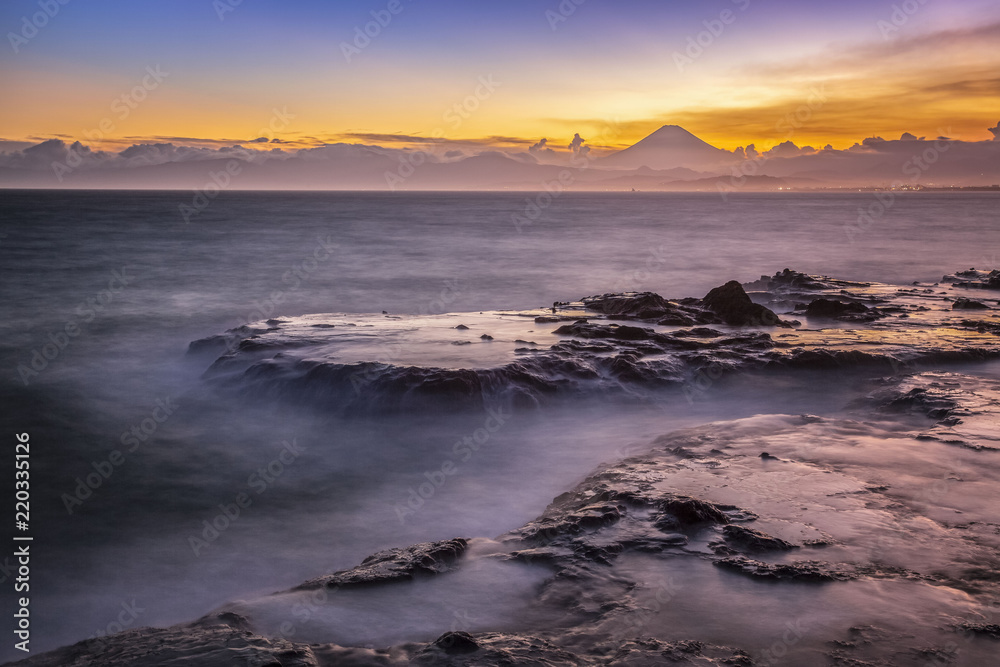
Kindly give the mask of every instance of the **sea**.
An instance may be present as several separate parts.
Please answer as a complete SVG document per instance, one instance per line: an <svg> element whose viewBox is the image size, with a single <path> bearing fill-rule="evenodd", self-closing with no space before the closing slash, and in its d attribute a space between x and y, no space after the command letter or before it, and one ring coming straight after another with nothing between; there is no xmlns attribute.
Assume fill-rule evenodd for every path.
<svg viewBox="0 0 1000 667"><path fill-rule="evenodd" d="M127 629L190 621L233 601L258 598L357 563L377 550L454 537L496 536L526 523L600 464L639 452L658 436L688 426L767 413L837 415L862 391L853 377L782 376L721 384L692 401L665 392L661 400L632 401L626 396L582 395L505 415L501 427L451 476L438 473L457 443L485 426L490 414L443 405L411 412L344 414L290 401L218 393L204 377L210 360L188 353L191 342L259 321L315 313L413 315L532 309L608 292L652 291L671 298L701 295L730 280L747 282L786 268L851 280L893 283L932 282L958 270L1000 268L1000 196L994 193L876 192L800 193L474 193L222 192L191 214L191 192L0 190L0 396L5 447L2 486L13 515L15 433L30 434L30 523L20 532L9 515L5 533L31 536L30 587L33 653ZM436 600L432 609L394 604L326 639L373 646L433 638L452 627L456 610L473 610L488 627L491 615L516 615L517 595L486 606L456 594ZM14 557L9 538L0 554L5 619L14 613ZM24 658L7 636L0 646L0 661ZM373 361L392 362L374 340Z"/></svg>

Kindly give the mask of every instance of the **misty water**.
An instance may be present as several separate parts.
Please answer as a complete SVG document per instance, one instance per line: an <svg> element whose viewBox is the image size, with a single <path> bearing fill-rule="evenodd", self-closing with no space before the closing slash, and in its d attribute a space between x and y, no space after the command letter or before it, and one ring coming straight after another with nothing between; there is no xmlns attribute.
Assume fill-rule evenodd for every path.
<svg viewBox="0 0 1000 667"><path fill-rule="evenodd" d="M530 520L598 465L643 451L656 436L689 426L768 413L839 415L865 391L864 373L745 375L721 381L690 401L676 391L645 401L597 395L567 396L537 409L502 413L502 425L468 459L457 455L455 445L496 417L485 411L442 410L381 416L337 415L288 401L252 401L214 391L202 377L212 359L186 353L190 342L257 320L314 313L434 314L534 308L610 291L651 290L670 297L699 296L729 280L748 281L787 267L815 274L892 283L931 282L958 269L1000 267L996 194L897 193L888 207L873 194L562 194L525 226L526 194L223 193L188 224L178 210L191 193L7 191L0 198L0 381L4 433L30 432L32 445L32 606L40 651L120 628L123 607L142 612L126 614L125 627L160 626L195 618L231 601L251 601L356 563L379 549L454 537L495 537ZM306 640L379 645L434 638L467 617L471 628L514 624L539 574L526 567L514 575L489 562L477 565L452 587L359 601L366 611L350 625L328 608L330 634L314 627ZM249 501L215 538L204 529L241 495ZM279 625L281 601L249 602L265 625ZM518 580L496 604L483 605L484 582ZM458 469L426 497L415 498L449 461ZM116 449L121 457L93 491L79 482L107 467ZM377 338L371 341L373 360L388 360L394 353ZM694 573L718 588L729 575ZM1000 376L994 364L962 370ZM32 363L48 344L55 357ZM62 337L69 323L78 326L78 336ZM859 211L882 213L859 224ZM6 642L0 658L15 658Z"/></svg>

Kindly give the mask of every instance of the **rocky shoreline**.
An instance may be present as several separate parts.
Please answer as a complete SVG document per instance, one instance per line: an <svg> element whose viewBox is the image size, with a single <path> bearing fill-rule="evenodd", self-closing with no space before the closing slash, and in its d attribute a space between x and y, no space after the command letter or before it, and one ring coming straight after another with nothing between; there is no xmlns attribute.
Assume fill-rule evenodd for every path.
<svg viewBox="0 0 1000 667"><path fill-rule="evenodd" d="M1000 381L958 370L922 369L946 362L1000 359L1000 329L993 272L961 273L939 285L892 286L811 276L786 270L752 283L727 282L701 299L667 299L651 293L606 294L533 311L411 318L318 315L269 321L191 344L191 354L214 358L205 380L217 390L255 397L409 410L443 399L483 406L502 400L523 408L588 387L642 395L661 387L686 388L699 373L776 368L826 370L864 365L886 376L872 381L846 418L774 413L665 433L636 455L606 464L554 500L535 520L500 536L455 535L452 539L388 549L345 571L330 573L264 598L235 601L192 623L161 629L145 628L86 641L16 663L25 667L104 665L262 666L405 665L974 665L991 664L1000 646ZM518 618L495 627L454 627L437 637L385 647L345 646L323 640L325 616L297 614L304 604L317 608L427 586L457 586L460 574L486 565L514 578L530 570L540 578ZM405 342L391 361L372 361L372 340L384 335ZM458 350L450 365L421 365L418 361L441 349ZM978 290L977 320L966 314L969 290Z"/></svg>
<svg viewBox="0 0 1000 667"><path fill-rule="evenodd" d="M282 400L355 416L421 410L479 409L490 406L530 407L583 392L647 397L650 391L674 386L690 391L706 373L714 377L745 370L872 368L876 372L895 373L921 365L983 361L1000 358L998 299L984 298L983 285L960 282L904 286L854 282L808 275L786 269L743 286L732 280L700 298L667 299L653 293L604 294L532 311L500 311L432 316L358 315L309 315L246 326L191 343L190 354L211 363L204 377L211 387L247 400ZM983 309L970 310L965 304L974 300Z"/></svg>

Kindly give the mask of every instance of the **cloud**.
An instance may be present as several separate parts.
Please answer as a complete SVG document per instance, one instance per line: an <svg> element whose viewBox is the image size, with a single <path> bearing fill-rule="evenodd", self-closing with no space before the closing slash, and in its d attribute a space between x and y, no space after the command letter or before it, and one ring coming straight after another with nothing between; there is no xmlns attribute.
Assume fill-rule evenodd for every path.
<svg viewBox="0 0 1000 667"><path fill-rule="evenodd" d="M220 147L216 149L192 146L178 145L171 143L158 143L156 144L135 144L118 153L118 156L132 163L130 166L161 164L172 162L187 162L216 159L224 157L250 161L257 155L257 151L251 151L238 145Z"/></svg>
<svg viewBox="0 0 1000 667"><path fill-rule="evenodd" d="M993 121L1000 94L1000 49L1000 22L962 30L943 30L886 41L877 39L853 44L836 43L823 46L809 57L766 61L752 60L723 73L705 103L668 110L654 118L622 124L622 130L631 141L665 124L679 124L710 143L736 147L731 127L739 127L744 138L770 145L792 139L798 143L832 143L842 146L860 134L884 132L897 136L904 131L930 136L942 134L978 138ZM730 102L733 90L759 91L763 94L745 97L737 106ZM825 100L815 105L810 102L810 88L823 89ZM792 82L786 86L774 84L781 81Z"/></svg>
<svg viewBox="0 0 1000 667"><path fill-rule="evenodd" d="M1000 141L1000 121L998 124L992 128L988 128L988 131L994 135L993 138L994 141Z"/></svg>
<svg viewBox="0 0 1000 667"><path fill-rule="evenodd" d="M591 150L589 146L585 146L584 144L586 140L581 137L579 133L575 133L573 139L567 148L577 156L582 157L587 155Z"/></svg>
<svg viewBox="0 0 1000 667"><path fill-rule="evenodd" d="M68 145L61 139L49 139L20 150L0 155L0 166L10 167L27 170L51 170L54 164L72 164L74 168L92 166L110 159L113 155L102 152L96 152L78 142Z"/></svg>
<svg viewBox="0 0 1000 667"><path fill-rule="evenodd" d="M21 151L35 144L31 142L27 141L11 141L3 139L0 139L0 154Z"/></svg>
<svg viewBox="0 0 1000 667"><path fill-rule="evenodd" d="M800 148L789 140L777 145L761 154L764 158L787 157L792 157L805 154L809 154L816 151L810 146Z"/></svg>
<svg viewBox="0 0 1000 667"><path fill-rule="evenodd" d="M529 139L502 135L491 135L475 141L490 145L505 144L521 146L527 146L535 143L533 139Z"/></svg>
<svg viewBox="0 0 1000 667"><path fill-rule="evenodd" d="M338 135L340 138L365 142L386 143L404 143L408 144L417 143L439 143L446 140L442 138L437 138L414 135L409 135L389 133L379 133L351 132Z"/></svg>
<svg viewBox="0 0 1000 667"><path fill-rule="evenodd" d="M58 160L62 160L66 157L68 150L66 143L60 139L51 139L25 149L21 152L26 161L33 163L45 163Z"/></svg>
<svg viewBox="0 0 1000 667"><path fill-rule="evenodd" d="M242 139L210 138L209 139L192 137L155 135L153 136L129 136L123 137L123 141L129 142L132 144L150 144L171 143L179 145L205 147L211 147L230 146L241 141L246 141Z"/></svg>
<svg viewBox="0 0 1000 667"><path fill-rule="evenodd" d="M528 148L528 153L537 158L549 161L557 159L559 156L555 150L547 147L548 142L547 138L543 138Z"/></svg>
<svg viewBox="0 0 1000 667"><path fill-rule="evenodd" d="M905 132L901 135L900 140L903 141L913 141L918 140L916 136L908 132Z"/></svg>

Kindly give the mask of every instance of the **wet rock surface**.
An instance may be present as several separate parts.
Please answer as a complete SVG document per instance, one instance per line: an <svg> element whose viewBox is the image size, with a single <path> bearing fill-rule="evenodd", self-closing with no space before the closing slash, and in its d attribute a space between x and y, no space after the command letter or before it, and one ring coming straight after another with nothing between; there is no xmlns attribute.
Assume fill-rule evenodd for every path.
<svg viewBox="0 0 1000 667"><path fill-rule="evenodd" d="M778 581L795 581L818 582L845 581L854 578L853 574L828 563L811 561L803 561L792 563L769 563L744 557L728 557L715 561L715 565L752 577Z"/></svg>
<svg viewBox="0 0 1000 667"><path fill-rule="evenodd" d="M468 539L454 539L379 552L351 569L315 579L291 591L301 593L332 586L366 592L409 586L422 575L441 583L483 558L544 568L548 573L518 627L445 631L424 641L379 647L347 647L333 643L301 643L260 632L252 601L226 607L194 623L165 629L141 629L78 644L20 663L33 666L106 664L275 665L590 665L919 664L929 655L952 655L954 665L977 665L1000 649L1000 526L993 512L1000 495L998 452L948 449L945 443L920 439L921 421L958 414L995 420L1000 416L1000 382L952 373L928 372L883 380L855 409L868 420L891 414L918 420L905 429L896 421L889 431L858 421L801 415L768 415L680 430L656 439L645 453L602 466L576 487L554 499L540 516L473 553ZM949 464L942 484L940 460ZM741 623L757 628L743 634ZM762 606L772 610L758 619Z"/></svg>
<svg viewBox="0 0 1000 667"><path fill-rule="evenodd" d="M728 525L722 530L726 542L739 548L752 552L775 551L788 551L798 547L786 541L746 527L737 525Z"/></svg>
<svg viewBox="0 0 1000 667"><path fill-rule="evenodd" d="M847 302L831 299L814 299L805 309L805 315L809 317L834 319L857 322L870 322L884 316L875 309L871 309L860 303Z"/></svg>
<svg viewBox="0 0 1000 667"><path fill-rule="evenodd" d="M952 310L988 310L989 306L979 301L966 298L957 298L952 306Z"/></svg>
<svg viewBox="0 0 1000 667"><path fill-rule="evenodd" d="M867 400L877 406L878 411L894 413L905 412L920 414L933 421L932 425L917 432L914 437L921 440L931 440L975 450L989 450L1000 451L1000 431L997 427L996 416L1000 409L1000 403L990 383L971 377L945 372L926 372L883 381L880 386L868 395Z"/></svg>
<svg viewBox="0 0 1000 667"><path fill-rule="evenodd" d="M431 543L424 543L404 548L391 549L371 555L358 566L304 583L298 588L307 589L323 586L332 587L342 587L372 585L398 581L408 581L418 576L440 574L456 568L458 559L464 554L468 546L468 541L460 538Z"/></svg>
<svg viewBox="0 0 1000 667"><path fill-rule="evenodd" d="M961 284L896 286L812 276L787 269L743 286L732 280L701 298L668 299L651 292L598 295L533 311L469 313L434 316L376 316L312 315L249 325L191 343L191 355L215 359L204 375L209 387L248 399L281 400L318 406L345 414L369 415L387 412L503 407L528 408L583 392L628 395L643 400L666 387L689 388L707 373L714 379L739 371L755 370L868 368L892 373L919 364L977 362L1000 357L1000 311L954 308L980 299L981 289ZM807 319L806 324L782 319L783 314ZM471 340L467 333L469 328L487 332ZM975 320L968 319L968 312L983 314ZM989 285L991 272L980 276ZM385 349L396 351L385 359Z"/></svg>
<svg viewBox="0 0 1000 667"><path fill-rule="evenodd" d="M1000 270L995 269L990 271L979 270L972 268L965 271L961 271L954 274L944 276L942 281L948 283L952 283L957 287L976 289L981 289L1000 290Z"/></svg>
<svg viewBox="0 0 1000 667"><path fill-rule="evenodd" d="M321 576L286 592L227 604L199 621L164 629L137 629L67 647L17 663L34 667L54 665L518 665L989 664L1000 649L1000 429L1000 381L948 370L914 371L914 364L999 357L995 314L975 322L956 316L951 306L965 286L897 286L839 281L786 270L736 290L730 283L711 299L666 300L652 293L606 295L537 311L368 321L355 316L307 316L239 330L195 344L197 354L225 349L206 378L217 388L300 399L304 395L347 406L371 403L397 408L431 399L532 401L589 385L612 391L690 382L691 373L715 365L727 372L740 369L872 367L886 370L840 418L777 414L707 424L662 435L635 454L603 465L525 524L502 535L450 539L382 550L349 569ZM291 618L301 596L331 589L390 601L431 581L447 589L462 573L486 563L545 573L518 618L502 627L452 628L374 648L296 639L268 630L268 614ZM884 313L873 321L808 322L796 329L725 324L747 305L738 293L774 314L786 313L823 299ZM371 362L373 334L417 342L393 362ZM490 333L494 340L453 346L464 335L457 323ZM454 367L421 363L451 353ZM989 284L991 274L961 277ZM661 324L668 318L691 320L685 325ZM535 318L558 317L543 328Z"/></svg>

